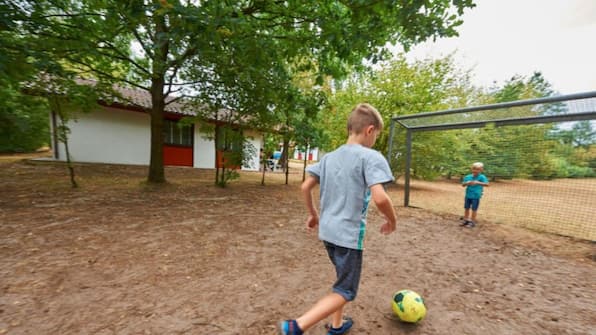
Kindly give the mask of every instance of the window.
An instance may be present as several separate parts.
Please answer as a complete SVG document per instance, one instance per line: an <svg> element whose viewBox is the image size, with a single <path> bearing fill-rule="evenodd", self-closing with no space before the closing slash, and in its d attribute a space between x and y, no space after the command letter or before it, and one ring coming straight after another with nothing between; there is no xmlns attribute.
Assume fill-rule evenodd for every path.
<svg viewBox="0 0 596 335"><path fill-rule="evenodd" d="M192 136L193 134L192 129L192 125L181 125L178 121L168 120L164 120L164 143L168 145L172 145L190 147L192 146Z"/></svg>
<svg viewBox="0 0 596 335"><path fill-rule="evenodd" d="M236 151L240 152L242 149L242 145L243 141L242 132L238 129L233 129L226 127L221 126L216 128L218 140L217 147L218 150L227 151Z"/></svg>

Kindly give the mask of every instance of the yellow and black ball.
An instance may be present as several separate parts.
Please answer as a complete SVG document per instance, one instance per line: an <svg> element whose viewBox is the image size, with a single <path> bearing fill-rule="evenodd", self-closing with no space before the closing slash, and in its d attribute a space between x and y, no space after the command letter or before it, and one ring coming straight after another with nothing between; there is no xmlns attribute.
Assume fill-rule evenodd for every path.
<svg viewBox="0 0 596 335"><path fill-rule="evenodd" d="M416 323L422 320L426 315L427 310L423 298L415 292L410 290L400 290L393 295L392 306L393 311L398 318L402 321L412 323Z"/></svg>

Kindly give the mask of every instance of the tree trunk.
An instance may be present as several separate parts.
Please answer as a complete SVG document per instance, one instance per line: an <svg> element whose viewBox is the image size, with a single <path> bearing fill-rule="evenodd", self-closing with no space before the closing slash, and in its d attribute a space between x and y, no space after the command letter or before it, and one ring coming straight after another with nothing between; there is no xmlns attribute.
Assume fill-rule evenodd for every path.
<svg viewBox="0 0 596 335"><path fill-rule="evenodd" d="M304 157L303 174L302 180L303 182L305 181L306 173L307 162L308 158L309 150L309 145L307 144L305 148L306 148Z"/></svg>
<svg viewBox="0 0 596 335"><path fill-rule="evenodd" d="M78 188L78 185L75 179L75 175L74 168L72 164L69 148L67 139L65 139L64 143L67 166L69 171L70 180L72 188Z"/></svg>
<svg viewBox="0 0 596 335"><path fill-rule="evenodd" d="M219 135L219 127L216 123L214 130L215 128L214 135L215 159L215 185L219 185L220 181L219 179L220 171L220 166L219 161L220 161L218 153L219 148L218 145L220 140ZM217 111L215 114L215 119L217 123Z"/></svg>
<svg viewBox="0 0 596 335"><path fill-rule="evenodd" d="M48 99L49 102L54 115L57 115L59 120L59 125L54 130L55 134L54 135L58 140L64 144L66 162L72 188L77 188L78 186L75 177L75 173L70 154L68 142L68 138L70 131L68 125L68 121L67 112L63 110L63 106L61 105L58 97L54 96ZM57 144L55 150L59 150Z"/></svg>
<svg viewBox="0 0 596 335"><path fill-rule="evenodd" d="M285 182L286 186L288 184L289 176L289 139L286 135L284 138L283 145L283 150L281 159L282 163L282 166L285 170Z"/></svg>
<svg viewBox="0 0 596 335"><path fill-rule="evenodd" d="M155 78L152 82L151 92L152 98L152 109L150 114L151 118L151 151L149 171L148 182L153 183L164 183L165 181L163 154L163 117L165 105L163 94L164 81L163 78L160 80Z"/></svg>
<svg viewBox="0 0 596 335"><path fill-rule="evenodd" d="M259 163L259 167L262 167L262 171L261 186L265 186L265 175L267 167L267 158L268 158L264 149L265 148L261 148L260 150L259 157L260 162ZM266 136L264 133L263 138L263 144L265 144L266 140Z"/></svg>
<svg viewBox="0 0 596 335"><path fill-rule="evenodd" d="M167 69L167 65L169 49L169 40L163 39L163 35L167 32L167 26L164 16L156 11L153 16L153 20L155 25L155 35L154 42L155 44L152 67L151 92L152 104L151 115L151 153L148 180L149 183L165 183L163 156L163 123L165 104L164 85L165 87L165 74Z"/></svg>

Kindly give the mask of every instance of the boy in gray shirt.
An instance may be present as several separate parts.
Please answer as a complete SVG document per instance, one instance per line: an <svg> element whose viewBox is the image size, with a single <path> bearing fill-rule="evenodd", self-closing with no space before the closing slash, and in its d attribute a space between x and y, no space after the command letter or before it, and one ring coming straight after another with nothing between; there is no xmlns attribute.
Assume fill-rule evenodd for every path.
<svg viewBox="0 0 596 335"><path fill-rule="evenodd" d="M389 234L395 230L396 216L392 202L384 188L384 184L394 181L387 160L378 152L371 149L383 127L383 121L377 110L369 104L360 104L352 110L348 120L348 142L322 158L320 162L311 166L307 170L309 176L302 185L302 191L309 214L306 224L308 229L312 230L319 226L319 238L323 241L331 261L335 267L337 279L333 286L332 292L322 298L310 309L297 319L282 321L280 325L280 335L299 335L324 318L333 316L328 331L329 335L346 334L354 324L351 319L343 316L344 306L356 297L361 273L363 243L366 226L366 218L369 202L371 198L386 220L380 229L382 234ZM314 205L312 191L320 183L320 217Z"/></svg>

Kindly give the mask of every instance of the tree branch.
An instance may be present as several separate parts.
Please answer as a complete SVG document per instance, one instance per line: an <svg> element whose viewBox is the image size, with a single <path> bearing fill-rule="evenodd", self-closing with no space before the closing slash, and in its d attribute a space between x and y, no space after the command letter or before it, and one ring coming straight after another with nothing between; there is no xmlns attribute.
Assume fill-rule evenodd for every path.
<svg viewBox="0 0 596 335"><path fill-rule="evenodd" d="M178 101L183 100L181 99L192 97L189 95L180 95L182 96L178 96L170 100L165 102L165 106L169 105Z"/></svg>
<svg viewBox="0 0 596 335"><path fill-rule="evenodd" d="M121 78L116 77L111 74L93 67L92 65L73 58L67 57L66 59L74 64L78 64L82 66L90 71L103 77L107 78L112 81L126 83L132 86L146 91L150 91L150 88L144 86L134 82L127 79Z"/></svg>

